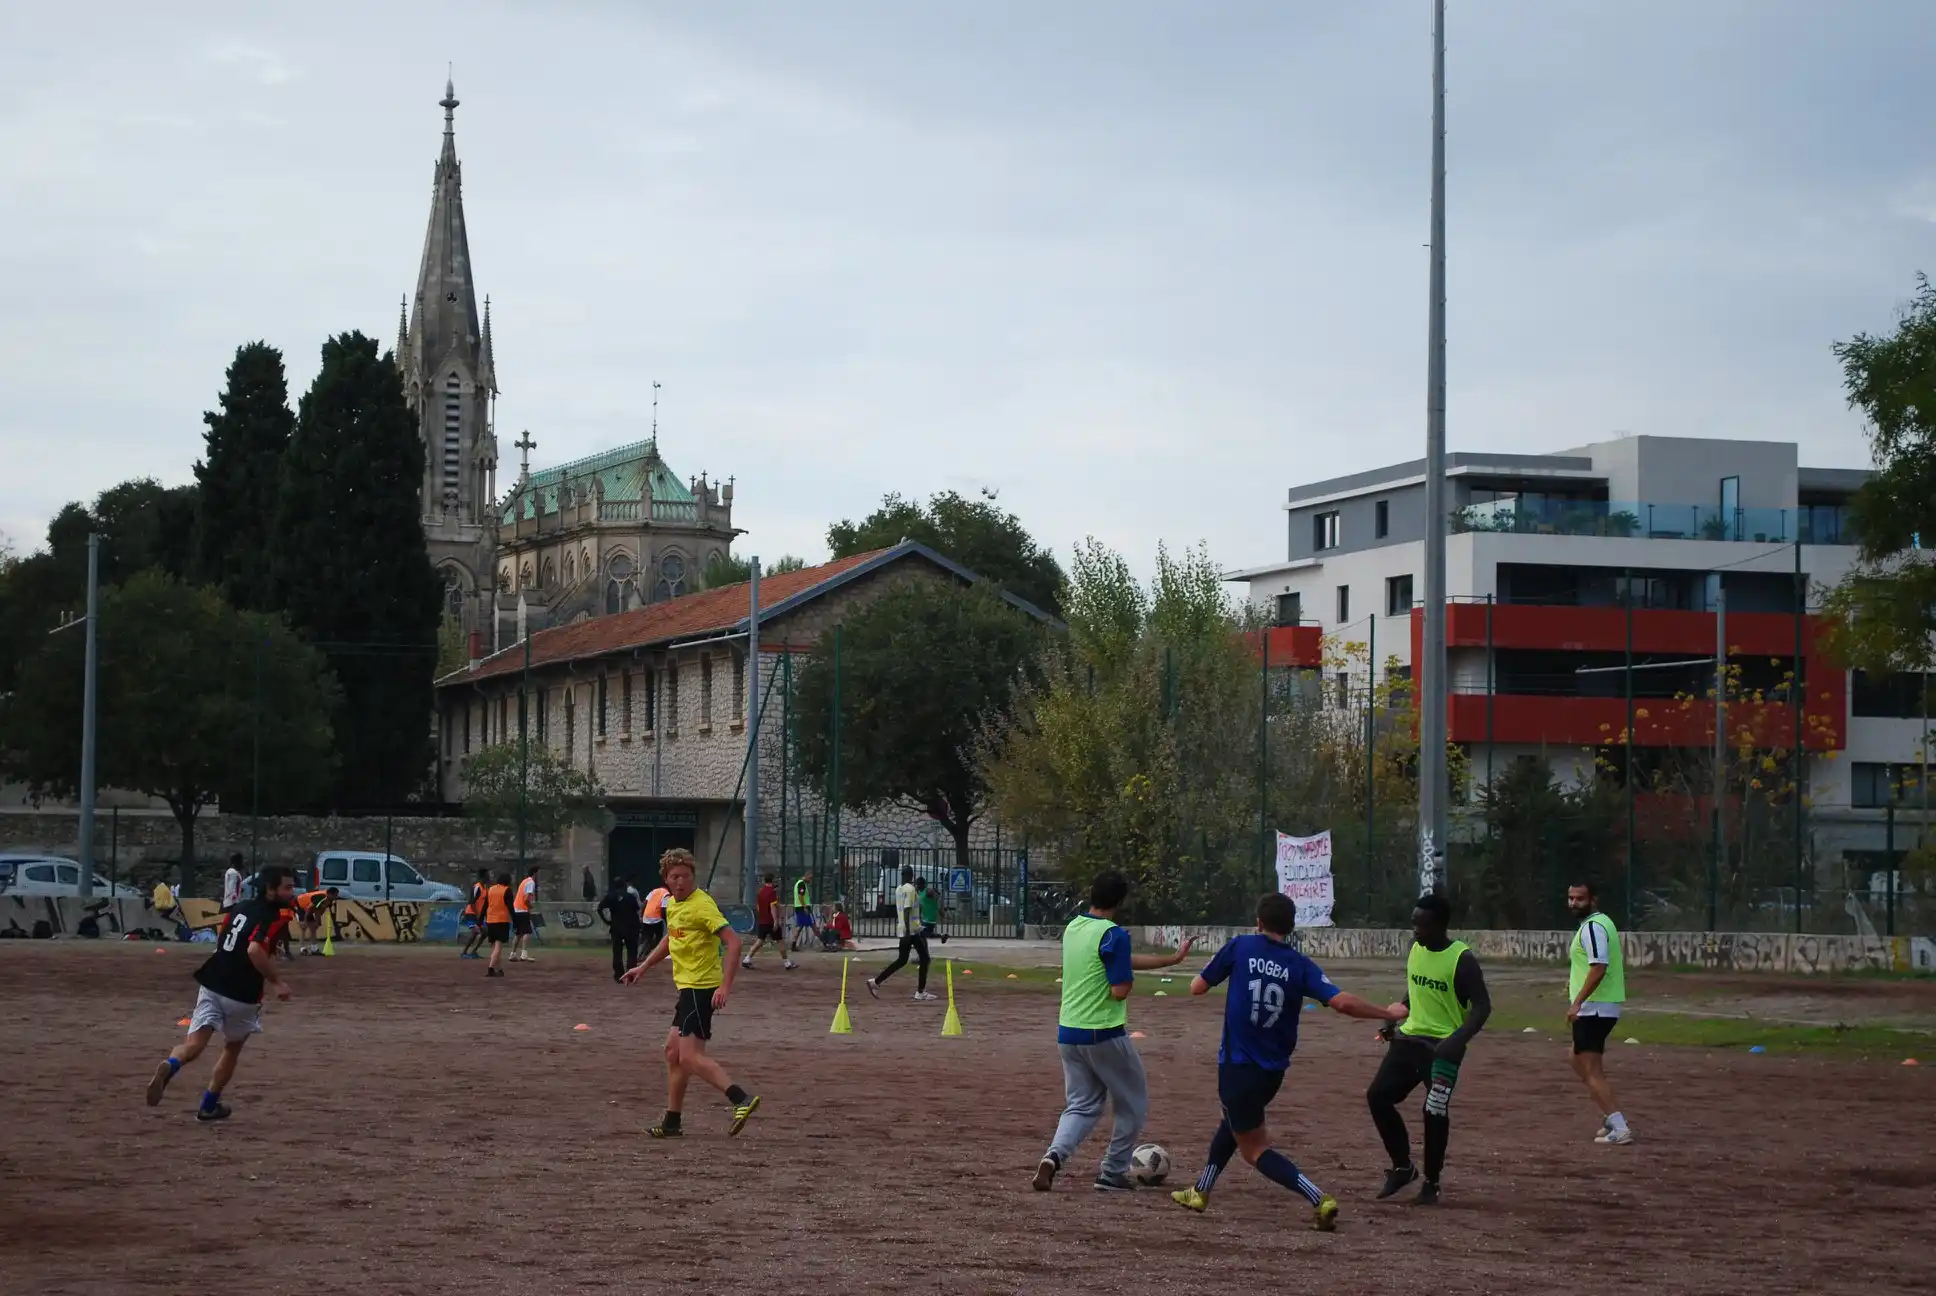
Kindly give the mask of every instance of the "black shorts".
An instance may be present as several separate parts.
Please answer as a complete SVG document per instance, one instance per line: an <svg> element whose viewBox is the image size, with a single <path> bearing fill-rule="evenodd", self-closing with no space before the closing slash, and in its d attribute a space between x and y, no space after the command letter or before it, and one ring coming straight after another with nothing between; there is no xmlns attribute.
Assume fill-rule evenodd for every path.
<svg viewBox="0 0 1936 1296"><path fill-rule="evenodd" d="M756 939L778 941L783 939L785 929L778 923L766 923L758 926L756 930Z"/></svg>
<svg viewBox="0 0 1936 1296"><path fill-rule="evenodd" d="M508 941L511 937L511 929L509 924L503 923L487 923L485 929L488 939L493 942L502 943Z"/></svg>
<svg viewBox="0 0 1936 1296"><path fill-rule="evenodd" d="M1574 1054L1588 1053L1603 1054L1607 1040L1619 1021L1614 1017L1579 1015L1572 1022L1572 1050Z"/></svg>
<svg viewBox="0 0 1936 1296"><path fill-rule="evenodd" d="M519 936L528 936L532 934L532 917L528 911L514 911L512 917L512 924L514 933Z"/></svg>
<svg viewBox="0 0 1936 1296"><path fill-rule="evenodd" d="M1279 1091L1285 1075L1283 1070L1271 1070L1249 1063L1223 1063L1218 1066L1218 1096L1225 1118L1234 1134L1248 1133L1264 1126L1266 1108Z"/></svg>
<svg viewBox="0 0 1936 1296"><path fill-rule="evenodd" d="M698 989L681 989L675 1006L674 1025L679 1035L697 1038L703 1041L711 1039L711 1024L713 1012L713 988Z"/></svg>

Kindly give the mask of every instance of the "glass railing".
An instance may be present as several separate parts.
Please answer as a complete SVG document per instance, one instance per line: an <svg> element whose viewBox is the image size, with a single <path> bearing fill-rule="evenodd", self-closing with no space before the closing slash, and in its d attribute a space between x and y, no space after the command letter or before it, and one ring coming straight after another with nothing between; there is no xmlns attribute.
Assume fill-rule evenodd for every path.
<svg viewBox="0 0 1936 1296"><path fill-rule="evenodd" d="M1822 505L1793 508L1741 508L1725 511L1716 506L1652 502L1592 501L1530 495L1471 505L1452 511L1452 532L1533 534L1730 541L1761 543L1853 544L1846 506Z"/></svg>

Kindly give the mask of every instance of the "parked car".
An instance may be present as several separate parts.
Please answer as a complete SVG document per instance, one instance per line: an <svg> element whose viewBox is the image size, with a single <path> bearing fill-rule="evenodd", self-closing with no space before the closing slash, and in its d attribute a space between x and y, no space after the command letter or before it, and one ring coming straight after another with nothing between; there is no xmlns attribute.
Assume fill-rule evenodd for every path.
<svg viewBox="0 0 1936 1296"><path fill-rule="evenodd" d="M314 874L320 887L336 887L341 896L362 901L380 901L384 900L438 903L463 903L465 894L456 886L427 880L402 857L374 852L333 850L318 853L315 859ZM385 885L386 859L388 878L387 893Z"/></svg>
<svg viewBox="0 0 1936 1296"><path fill-rule="evenodd" d="M36 896L80 896L81 868L79 862L70 858L29 854L0 854L0 894ZM97 871L93 878L93 898L132 900L141 899L141 892L125 885L113 885Z"/></svg>

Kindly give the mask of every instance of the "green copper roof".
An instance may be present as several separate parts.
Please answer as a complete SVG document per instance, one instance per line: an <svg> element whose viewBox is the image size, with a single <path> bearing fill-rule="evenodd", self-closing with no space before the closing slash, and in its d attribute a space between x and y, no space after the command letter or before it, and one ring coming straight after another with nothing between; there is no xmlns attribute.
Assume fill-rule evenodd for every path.
<svg viewBox="0 0 1936 1296"><path fill-rule="evenodd" d="M601 483L606 503L642 501L648 480L655 503L690 504L695 500L691 491L659 458L655 441L650 439L530 474L529 486L522 496L522 516L526 518L558 512L558 487L569 479L574 491L589 491L594 477ZM518 514L517 506L506 510L502 521L512 523Z"/></svg>

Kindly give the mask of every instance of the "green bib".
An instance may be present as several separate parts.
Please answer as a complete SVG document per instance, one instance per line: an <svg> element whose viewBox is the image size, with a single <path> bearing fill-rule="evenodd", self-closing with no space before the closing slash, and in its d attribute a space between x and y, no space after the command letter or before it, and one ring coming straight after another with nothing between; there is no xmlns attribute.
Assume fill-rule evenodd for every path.
<svg viewBox="0 0 1936 1296"><path fill-rule="evenodd" d="M1117 925L1111 921L1082 913L1071 919L1065 928L1063 939L1062 990L1059 1026L1084 1030L1104 1030L1126 1027L1127 1004L1113 996L1100 953L1100 942Z"/></svg>
<svg viewBox="0 0 1936 1296"><path fill-rule="evenodd" d="M1608 960L1604 977L1585 1002L1619 1004L1625 1001L1623 950L1618 932L1610 917L1596 912L1588 917L1577 932L1570 947L1569 1000L1577 999L1592 966L1584 937L1587 924L1600 927L1607 949Z"/></svg>
<svg viewBox="0 0 1936 1296"><path fill-rule="evenodd" d="M1411 1015L1397 1028L1403 1035L1435 1039L1447 1039L1465 1023L1466 1009L1459 999L1454 984L1457 964L1468 945L1455 939L1442 951L1433 952L1415 941L1407 958L1408 1003Z"/></svg>
<svg viewBox="0 0 1936 1296"><path fill-rule="evenodd" d="M809 891L809 881L807 877L803 876L795 880L793 888L793 903L796 908L810 908Z"/></svg>

